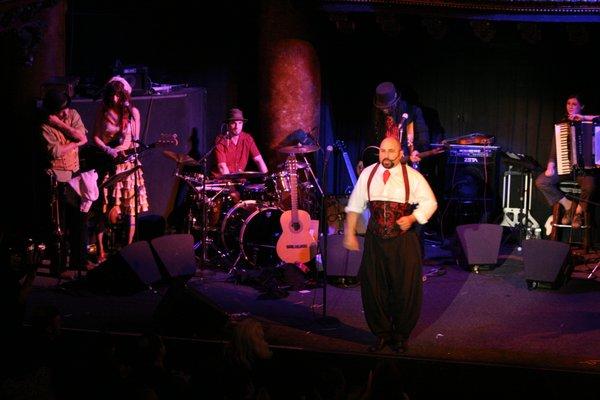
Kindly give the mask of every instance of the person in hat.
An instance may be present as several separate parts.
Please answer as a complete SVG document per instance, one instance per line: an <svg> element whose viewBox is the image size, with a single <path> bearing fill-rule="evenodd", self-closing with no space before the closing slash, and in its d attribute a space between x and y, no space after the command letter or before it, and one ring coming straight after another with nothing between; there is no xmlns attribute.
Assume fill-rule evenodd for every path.
<svg viewBox="0 0 600 400"><path fill-rule="evenodd" d="M80 173L79 148L87 143L86 129L78 112L69 107L71 98L65 92L58 89L49 89L44 95L42 103L42 119L40 128L49 160L50 168L48 172L53 178L55 194L53 207L53 211L58 213L53 216L56 231L63 233L70 249L69 268L74 269L84 268L86 266L85 251L87 244L85 230L87 223L87 210L81 210L81 199L78 195L70 184ZM64 274L68 265L52 265L54 272Z"/></svg>
<svg viewBox="0 0 600 400"><path fill-rule="evenodd" d="M107 217L113 224L123 219L127 226L126 244L132 243L135 235L136 216L143 212L148 211L149 207L144 178L140 160L136 157L128 158L123 162L114 163L119 156L132 151L138 144L141 128L140 113L137 107L133 106L131 96L131 86L125 79L119 76L115 76L110 79L105 86L103 92L102 104L95 121L93 139L95 144L107 155L109 168L107 173L99 179L104 182L117 174L124 173L124 179L102 189L102 213L105 217L98 221L97 233L99 261L103 261L106 257L103 240L104 236L104 224ZM137 169L127 176L126 171L130 171L135 168Z"/></svg>
<svg viewBox="0 0 600 400"><path fill-rule="evenodd" d="M421 109L415 105L411 105L404 101L392 82L382 82L376 86L373 102L374 141L368 144L375 144L387 137L395 137L401 141L404 154L409 155L411 162L416 163L420 161L419 152L425 150L429 145L429 131ZM377 153L367 151L363 156L357 167L359 174L365 166L377 162ZM370 146L366 148L376 148L376 146Z"/></svg>
<svg viewBox="0 0 600 400"><path fill-rule="evenodd" d="M215 146L216 169L212 175L218 176L245 171L250 157L254 160L260 172L267 173L268 169L251 135L243 131L243 126L246 121L241 110L237 108L233 108L228 111L224 122L227 128L226 132L220 134L216 137Z"/></svg>
<svg viewBox="0 0 600 400"><path fill-rule="evenodd" d="M400 162L402 155L400 143L396 137L387 137L380 143L379 162L365 168L352 192L346 208L346 226L344 230L344 247L351 251L359 251L356 229L359 216L369 207L371 213L364 242L364 250L359 272L364 313L368 326L377 339L369 348L369 352L379 352L386 346L397 352L407 351L409 335L419 319L422 299L422 277L421 270L423 253L415 227L427 223L437 208L437 201L426 179L416 170Z"/></svg>

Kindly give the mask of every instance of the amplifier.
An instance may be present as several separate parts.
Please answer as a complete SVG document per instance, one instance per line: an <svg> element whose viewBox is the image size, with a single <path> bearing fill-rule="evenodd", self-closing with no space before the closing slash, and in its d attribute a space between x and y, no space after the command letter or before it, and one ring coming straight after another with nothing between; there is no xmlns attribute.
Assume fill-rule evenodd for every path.
<svg viewBox="0 0 600 400"><path fill-rule="evenodd" d="M493 216L497 211L497 198L498 176L497 159L499 146L465 145L450 145L447 155L446 164L444 170L444 191L442 200L445 204L444 227L452 231L457 224L474 223L483 223L493 220Z"/></svg>

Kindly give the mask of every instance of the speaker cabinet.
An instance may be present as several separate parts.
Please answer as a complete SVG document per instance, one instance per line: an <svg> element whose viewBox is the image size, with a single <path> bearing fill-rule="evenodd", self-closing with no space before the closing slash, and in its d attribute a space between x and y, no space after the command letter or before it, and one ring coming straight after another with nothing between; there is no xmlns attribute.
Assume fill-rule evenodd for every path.
<svg viewBox="0 0 600 400"><path fill-rule="evenodd" d="M201 335L206 336L217 336L223 333L229 322L229 315L210 299L194 288L179 282L177 282L170 286L163 298L156 308L153 316L162 334L189 336Z"/></svg>
<svg viewBox="0 0 600 400"><path fill-rule="evenodd" d="M468 223L485 223L492 220L499 211L497 189L499 181L496 150L491 146L453 145L447 156L444 172L444 188L443 203L440 209L444 211L443 215L444 219L443 226L448 234L458 225Z"/></svg>
<svg viewBox="0 0 600 400"><path fill-rule="evenodd" d="M570 248L569 244L563 242L538 239L528 239L523 244L523 254L525 278L529 289L539 288L558 289L567 280L569 267L568 258Z"/></svg>
<svg viewBox="0 0 600 400"><path fill-rule="evenodd" d="M119 75L125 79L131 86L133 95L141 95L148 94L151 87L151 82L148 73L147 67L143 66L128 66L115 70L114 73Z"/></svg>
<svg viewBox="0 0 600 400"><path fill-rule="evenodd" d="M149 286L160 281L162 277L158 267L157 261L147 241L139 241L131 244L123 248L116 254L110 257L107 261L88 273L87 278L88 282L92 288L101 291L116 294L128 294L137 292L145 289Z"/></svg>
<svg viewBox="0 0 600 400"><path fill-rule="evenodd" d="M192 234L174 234L159 237L152 240L151 245L165 269L165 278L172 278L179 277L190 278L195 275L197 267L194 249L194 240Z"/></svg>
<svg viewBox="0 0 600 400"><path fill-rule="evenodd" d="M179 182L174 175L176 168L176 162L163 154L162 150L166 149L179 153L188 153L190 149L190 138L193 132L200 138L196 151L202 155L206 149L206 90L202 88L188 88L166 95L132 97L132 104L140 110L141 118L141 141L148 145L156 143L162 134L177 134L179 142L176 146L171 145L163 148L159 145L155 148L142 153L141 158L150 209L149 213L160 215L167 218L174 205L175 197ZM85 126L88 130L88 138L92 144L92 139L95 117L101 106L101 101L95 101L91 99L74 99L70 105L80 113Z"/></svg>
<svg viewBox="0 0 600 400"><path fill-rule="evenodd" d="M471 267L476 272L483 266L494 266L497 264L503 229L500 225L490 224L468 224L466 225L461 225L456 228L456 232L462 249L462 254L467 265Z"/></svg>

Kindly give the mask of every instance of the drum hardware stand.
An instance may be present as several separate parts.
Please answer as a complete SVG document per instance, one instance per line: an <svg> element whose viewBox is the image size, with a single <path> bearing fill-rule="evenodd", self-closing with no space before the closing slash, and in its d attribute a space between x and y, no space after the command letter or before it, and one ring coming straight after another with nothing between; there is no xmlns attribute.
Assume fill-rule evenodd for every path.
<svg viewBox="0 0 600 400"><path fill-rule="evenodd" d="M224 254L214 245L214 241L208 237L208 231L207 227L208 217L208 203L206 196L206 184L208 172L207 162L209 157L215 149L217 145L216 142L197 162L202 165L202 169L203 173L201 182L200 199L202 203L201 237L200 242L195 244L194 247L196 250L198 246L202 246L201 252L199 269L203 271L206 267L208 263L208 255L207 251L209 242L214 247L219 257L226 258ZM212 202L221 191L210 200Z"/></svg>
<svg viewBox="0 0 600 400"><path fill-rule="evenodd" d="M324 193L322 187L320 186L318 181L312 169L310 164L307 159L303 154L302 158L305 163L310 174L310 175L315 183L316 186L321 197L325 196L324 195ZM325 164L324 167L326 166Z"/></svg>

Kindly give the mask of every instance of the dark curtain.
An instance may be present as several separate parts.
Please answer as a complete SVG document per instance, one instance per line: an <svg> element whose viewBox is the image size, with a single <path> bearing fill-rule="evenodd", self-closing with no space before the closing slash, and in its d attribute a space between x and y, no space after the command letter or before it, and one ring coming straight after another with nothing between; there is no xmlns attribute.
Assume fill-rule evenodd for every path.
<svg viewBox="0 0 600 400"><path fill-rule="evenodd" d="M353 15L354 28L349 31L337 29L331 20L323 21L320 45L327 105L331 113L330 137L345 141L350 156L356 161L364 148L372 139L371 113L374 88L381 81L393 81L401 90L404 99L421 106L427 119L433 141L477 132L496 136L496 144L504 150L530 155L545 167L554 131L553 125L564 113L567 94L580 93L586 100L586 113L600 113L598 73L590 58L598 44L600 26L591 24L525 24L512 22L471 23L465 20L444 20L444 35L427 31L427 19L413 16L399 19L394 32L384 32L374 16ZM343 163L337 156L330 166L333 177L329 190L342 194L349 184ZM541 225L549 214L549 209L534 188L534 214ZM498 198L501 194L501 175L504 165L500 161L496 185Z"/></svg>

